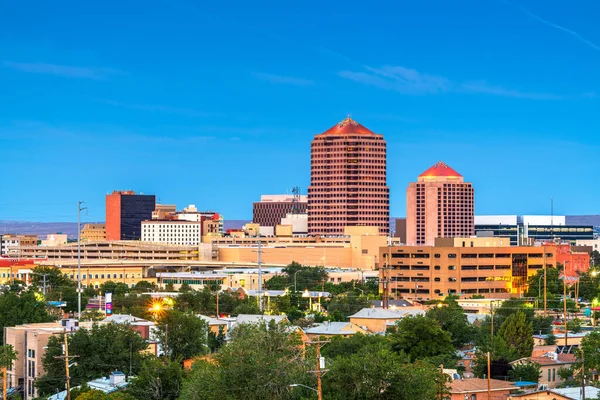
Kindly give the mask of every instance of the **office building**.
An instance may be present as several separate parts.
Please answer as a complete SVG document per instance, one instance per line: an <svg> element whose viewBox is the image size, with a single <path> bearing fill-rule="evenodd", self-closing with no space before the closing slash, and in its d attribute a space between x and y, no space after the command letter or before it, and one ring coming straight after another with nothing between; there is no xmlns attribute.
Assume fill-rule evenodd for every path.
<svg viewBox="0 0 600 400"><path fill-rule="evenodd" d="M382 235L389 235L389 189L386 178L386 142L382 134L376 134L352 119L347 118L323 133L315 135L311 145L311 183L308 189L308 232L312 235L342 235L346 226L376 226Z"/></svg>
<svg viewBox="0 0 600 400"><path fill-rule="evenodd" d="M176 205L172 204L156 204L155 209L152 214L152 219L159 220L172 219L176 213Z"/></svg>
<svg viewBox="0 0 600 400"><path fill-rule="evenodd" d="M5 256L20 257L19 250L20 246L34 246L38 244L38 239L36 235L26 235L4 234L0 234L0 256Z"/></svg>
<svg viewBox="0 0 600 400"><path fill-rule="evenodd" d="M281 220L291 213L300 214L304 214L307 212L308 202L308 196L304 195L295 196L293 195L262 195L260 202L253 202L253 222L258 224L262 227L274 227L279 224L281 224Z"/></svg>
<svg viewBox="0 0 600 400"><path fill-rule="evenodd" d="M579 241L584 240L593 240L594 236L594 229L592 225L568 225L566 216L538 215L479 215L475 217L475 232L477 236L488 236L511 237L511 245L526 244L533 242L563 241L568 242L574 245Z"/></svg>
<svg viewBox="0 0 600 400"><path fill-rule="evenodd" d="M411 182L407 188L406 213L406 243L412 245L433 245L436 238L453 237L464 237L474 235L474 191L471 183L465 182L463 176L447 165L440 161L424 172L419 176L417 182Z"/></svg>
<svg viewBox="0 0 600 400"><path fill-rule="evenodd" d="M95 223L97 224L85 224L82 229L80 237L82 242L102 241L106 240L106 224Z"/></svg>
<svg viewBox="0 0 600 400"><path fill-rule="evenodd" d="M142 222L142 241L147 242L162 243L182 245L197 245L201 243L202 239L202 222L174 220L151 220Z"/></svg>
<svg viewBox="0 0 600 400"><path fill-rule="evenodd" d="M106 195L106 239L110 241L113 240L141 240L141 222L145 220L150 220L156 204L155 195L147 195L137 194L133 191L113 191L113 193Z"/></svg>
<svg viewBox="0 0 600 400"><path fill-rule="evenodd" d="M467 297L474 295L483 295L490 298L507 298L520 295L526 291L528 278L546 266L555 267L557 263L555 246L538 246L534 247L516 246L507 247L504 238L449 238L436 240L436 246L393 246L380 248L380 259L384 265L380 270L380 280L389 282L389 293L392 298L400 297L425 300L442 298L449 294Z"/></svg>
<svg viewBox="0 0 600 400"><path fill-rule="evenodd" d="M209 219L218 222L218 231L214 233L220 235L224 235L224 218L222 214L211 211L199 211L194 204L190 204L181 211L174 213L174 219L186 221L190 221L199 222L204 221Z"/></svg>

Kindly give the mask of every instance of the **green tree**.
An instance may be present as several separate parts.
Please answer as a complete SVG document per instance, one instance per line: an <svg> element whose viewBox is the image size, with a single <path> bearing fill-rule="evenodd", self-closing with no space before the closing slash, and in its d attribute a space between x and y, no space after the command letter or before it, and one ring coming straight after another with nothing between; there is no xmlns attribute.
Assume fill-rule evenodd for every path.
<svg viewBox="0 0 600 400"><path fill-rule="evenodd" d="M219 326L218 332L216 335L213 331L209 331L208 336L208 341L207 339L209 349L210 349L211 354L215 352L225 344L225 339L226 339L223 326Z"/></svg>
<svg viewBox="0 0 600 400"><path fill-rule="evenodd" d="M289 384L297 383L309 385L313 384L311 375L308 371L314 368L314 353L310 348L304 357L299 336L295 333L290 333L287 327L273 323L267 324L239 324L231 332L231 341L214 355L214 360L210 362L201 360L194 363L193 369L184 381L181 397L188 400L211 399L233 399L262 400L289 399L294 396Z"/></svg>
<svg viewBox="0 0 600 400"><path fill-rule="evenodd" d="M600 252L597 251L597 250L593 250L591 254L591 260L590 260L593 266L600 266Z"/></svg>
<svg viewBox="0 0 600 400"><path fill-rule="evenodd" d="M409 358L403 353L393 352L388 346L381 343L379 345L362 347L357 353L335 358L332 362L328 373L324 378L324 385L325 397L333 399L397 399L401 400L424 399L436 399L440 394L440 388L444 394L443 387L438 386L439 371L430 364L419 362L411 364Z"/></svg>
<svg viewBox="0 0 600 400"><path fill-rule="evenodd" d="M426 316L437 321L443 330L451 334L452 342L455 348L459 348L475 339L475 328L469 323L463 308L453 298L449 298L439 305L441 306L431 308L427 313Z"/></svg>
<svg viewBox="0 0 600 400"><path fill-rule="evenodd" d="M395 326L391 329L389 335L392 345L392 349L398 352L405 352L413 361L436 357L435 364L449 364L449 360L456 359L455 351L452 341L450 333L444 331L436 321L424 316L419 315L405 317L398 321Z"/></svg>
<svg viewBox="0 0 600 400"><path fill-rule="evenodd" d="M130 383L127 390L134 398L144 400L174 400L179 398L181 386L184 375L180 360L172 361L166 359L162 360L157 358L152 357L144 360L141 369L135 378Z"/></svg>
<svg viewBox="0 0 600 400"><path fill-rule="evenodd" d="M600 370L600 332L593 331L581 340L581 346L576 351L577 362L574 365L574 371L581 371L582 363L583 358L585 362L583 364L585 368L585 376L589 378L594 370Z"/></svg>
<svg viewBox="0 0 600 400"><path fill-rule="evenodd" d="M338 357L347 356L358 353L362 349L366 347L381 347L387 345L389 348L390 344L389 338L381 335L366 335L360 333L346 337L341 337L337 336L332 338L330 342L322 348L322 355L328 359L334 359Z"/></svg>
<svg viewBox="0 0 600 400"><path fill-rule="evenodd" d="M529 357L532 353L534 345L532 323L528 321L526 315L521 311L517 311L516 313L509 316L502 324L498 332L498 336L502 338L508 345L514 349L519 357Z"/></svg>
<svg viewBox="0 0 600 400"><path fill-rule="evenodd" d="M371 305L370 301L364 296L344 293L333 297L326 307L332 321L346 321L349 316L356 313L362 309L370 307Z"/></svg>
<svg viewBox="0 0 600 400"><path fill-rule="evenodd" d="M51 322L57 318L49 314L44 303L41 301L33 290L27 290L20 293L9 291L0 294L0 327L4 328L29 323Z"/></svg>
<svg viewBox="0 0 600 400"><path fill-rule="evenodd" d="M554 319L551 315L546 317L541 315L535 315L532 321L532 326L534 334L550 334L552 331L552 324Z"/></svg>
<svg viewBox="0 0 600 400"><path fill-rule="evenodd" d="M516 382L521 381L534 382L538 382L541 375L541 368L539 364L532 362L526 362L524 363L520 363L512 366L512 370L509 371L509 377L511 381Z"/></svg>
<svg viewBox="0 0 600 400"><path fill-rule="evenodd" d="M206 354L208 350L208 346L207 342L208 336L208 327L206 322L192 314L186 314L176 310L172 310L167 312L159 319L157 324L158 332L157 337L166 354L173 360L178 359L188 359L200 355Z"/></svg>
<svg viewBox="0 0 600 400"><path fill-rule="evenodd" d="M69 344L69 355L77 356L77 365L71 368L71 383L73 387L94 379L108 375L116 369L127 373L131 369L134 375L140 368L143 357L141 351L146 349L148 345L139 333L126 324L111 324L94 324L90 330L83 328L68 336ZM42 363L46 374L35 383L42 395L51 394L64 387L65 378L64 361L54 358L63 354L62 346L65 338L61 336L50 336L46 351L42 359Z"/></svg>
<svg viewBox="0 0 600 400"><path fill-rule="evenodd" d="M579 318L575 318L567 321L567 330L573 333L578 333L582 331L582 322Z"/></svg>
<svg viewBox="0 0 600 400"><path fill-rule="evenodd" d="M130 293L130 289L127 284L120 282L108 281L100 285L100 290L103 294L107 293L111 293L115 296L123 296Z"/></svg>
<svg viewBox="0 0 600 400"><path fill-rule="evenodd" d="M18 352L15 351L12 345L2 345L0 348L0 369L4 369L11 370L13 365L14 361L16 361L18 357Z"/></svg>
<svg viewBox="0 0 600 400"><path fill-rule="evenodd" d="M552 333L547 334L545 340L545 345L554 345L557 343L557 339L555 335L551 332Z"/></svg>

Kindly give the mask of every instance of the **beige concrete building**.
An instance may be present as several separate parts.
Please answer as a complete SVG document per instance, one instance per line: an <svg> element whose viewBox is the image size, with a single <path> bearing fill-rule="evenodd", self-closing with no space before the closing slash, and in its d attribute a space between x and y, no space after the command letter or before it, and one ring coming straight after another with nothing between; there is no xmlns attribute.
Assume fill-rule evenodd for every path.
<svg viewBox="0 0 600 400"><path fill-rule="evenodd" d="M105 224L85 224L81 232L80 238L82 242L87 242L106 241L106 228Z"/></svg>
<svg viewBox="0 0 600 400"><path fill-rule="evenodd" d="M36 246L38 242L38 239L36 235L24 235L4 234L0 234L0 255L7 255L13 257L21 257L20 250L21 246Z"/></svg>
<svg viewBox="0 0 600 400"><path fill-rule="evenodd" d="M37 397L38 394L34 384L35 380L45 373L42 365L42 361L49 338L53 335L58 335L65 330L70 331L80 325L77 320L62 320L58 322L31 324L20 325L15 327L6 327L4 331L5 339L6 344L12 345L17 354L17 359L12 366L7 372L8 386L12 388L23 384L24 389L25 399L31 399ZM82 322L80 326L90 328L92 323Z"/></svg>
<svg viewBox="0 0 600 400"><path fill-rule="evenodd" d="M190 246L149 243L137 241L105 241L101 242L96 242L82 243L81 248L81 260L125 260L129 259L142 260L198 260L199 251L203 246ZM77 254L78 248L77 243L71 243L52 247L32 246L24 246L18 247L22 257L27 258L44 258L48 260L72 260L77 259ZM202 258L205 255L201 252L199 252Z"/></svg>
<svg viewBox="0 0 600 400"><path fill-rule="evenodd" d="M410 245L433 245L435 238L446 237L466 237L474 235L474 191L471 183L465 182L462 176L447 165L440 161L419 176L417 182L411 182L407 190L406 209L406 243Z"/></svg>
<svg viewBox="0 0 600 400"><path fill-rule="evenodd" d="M41 246L52 246L63 245L67 243L67 235L65 234L60 234L56 233L58 234L51 234L47 235L47 238L41 241Z"/></svg>
<svg viewBox="0 0 600 400"><path fill-rule="evenodd" d="M382 247L379 254L384 267L380 268L381 289L385 290L386 281L391 298L438 299L450 294L470 297L475 294L493 298L508 298L525 292L528 277L535 274L545 266L552 267L556 265L555 247L550 246L528 247L521 246L505 247L471 247L466 245L470 239L465 239L465 247L453 247L427 246L402 246Z"/></svg>
<svg viewBox="0 0 600 400"><path fill-rule="evenodd" d="M328 267L351 268L370 270L377 268L379 261L379 248L388 244L389 238L379 235L378 227L346 227L343 236L329 237L295 237L291 236L275 237L239 237L215 238L212 242L218 249L218 259L223 262L240 263L257 262L256 252L259 240L262 248L262 260L267 263L285 265L295 261L305 265L319 265ZM396 244L398 239L394 238Z"/></svg>

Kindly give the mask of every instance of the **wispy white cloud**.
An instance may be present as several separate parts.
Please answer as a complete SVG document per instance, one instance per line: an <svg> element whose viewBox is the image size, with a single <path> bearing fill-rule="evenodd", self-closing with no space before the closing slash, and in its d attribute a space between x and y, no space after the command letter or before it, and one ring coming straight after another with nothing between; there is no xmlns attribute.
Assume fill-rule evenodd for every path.
<svg viewBox="0 0 600 400"><path fill-rule="evenodd" d="M31 63L8 61L2 61L1 65L6 68L28 73L41 74L46 74L71 78L77 78L99 80L104 80L109 78L110 76L123 74L123 72L115 69L88 67L71 66L43 63Z"/></svg>
<svg viewBox="0 0 600 400"><path fill-rule="evenodd" d="M300 86L304 86L313 85L314 81L302 78L272 74L258 72L254 72L253 75L257 78L261 80L276 84L287 84Z"/></svg>
<svg viewBox="0 0 600 400"><path fill-rule="evenodd" d="M410 95L421 95L447 93L461 93L484 94L507 97L530 99L554 100L564 98L564 96L548 93L524 92L517 90L489 84L484 81L466 82L454 82L444 76L425 74L418 71L401 66L385 65L379 68L363 66L369 72L342 71L338 74L343 78L363 84Z"/></svg>
<svg viewBox="0 0 600 400"><path fill-rule="evenodd" d="M564 32L575 37L580 41L598 51L600 51L600 46L589 40L584 37L575 31L552 22L545 19L531 12L527 9L520 5L511 2L506 0L501 0L505 3L509 5L518 9L528 16L536 20L541 23Z"/></svg>
<svg viewBox="0 0 600 400"><path fill-rule="evenodd" d="M214 113L185 108L173 107L165 105L139 104L135 104L105 99L96 99L96 101L113 106L122 108L152 112L160 112L179 115L189 117L206 117L216 115Z"/></svg>

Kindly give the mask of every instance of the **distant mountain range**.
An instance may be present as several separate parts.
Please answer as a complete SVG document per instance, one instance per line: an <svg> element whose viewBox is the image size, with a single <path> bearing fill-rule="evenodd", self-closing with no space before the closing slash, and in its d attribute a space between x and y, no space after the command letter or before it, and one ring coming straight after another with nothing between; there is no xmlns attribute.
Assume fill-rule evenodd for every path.
<svg viewBox="0 0 600 400"><path fill-rule="evenodd" d="M35 234L40 238L44 238L49 234L58 233L67 234L69 239L76 239L77 235L77 222L38 222L12 221L0 220L0 235L5 234ZM224 229L239 229L252 220L224 220ZM390 227L393 232L395 229L395 218L392 218L390 222ZM86 223L104 223L102 222L92 222L86 221ZM81 223L83 228L85 223Z"/></svg>
<svg viewBox="0 0 600 400"><path fill-rule="evenodd" d="M38 222L12 221L0 220L0 235L5 234L35 234L40 238L44 238L49 234L58 233L67 234L69 239L76 239L77 235L77 222ZM240 228L247 223L252 221L248 220L226 220L224 223L224 229L235 229ZM92 222L86 221L86 223L104 223L102 222ZM86 224L83 222L82 227Z"/></svg>

